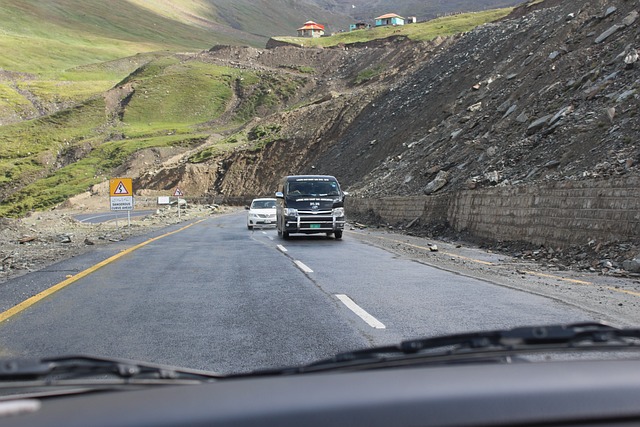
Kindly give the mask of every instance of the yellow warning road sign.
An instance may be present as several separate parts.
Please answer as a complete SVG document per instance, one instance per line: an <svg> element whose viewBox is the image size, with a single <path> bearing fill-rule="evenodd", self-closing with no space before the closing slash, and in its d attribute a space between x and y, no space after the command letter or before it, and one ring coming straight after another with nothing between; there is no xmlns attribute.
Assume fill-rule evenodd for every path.
<svg viewBox="0 0 640 427"><path fill-rule="evenodd" d="M110 181L110 197L127 196L133 196L132 183L132 178L111 178Z"/></svg>

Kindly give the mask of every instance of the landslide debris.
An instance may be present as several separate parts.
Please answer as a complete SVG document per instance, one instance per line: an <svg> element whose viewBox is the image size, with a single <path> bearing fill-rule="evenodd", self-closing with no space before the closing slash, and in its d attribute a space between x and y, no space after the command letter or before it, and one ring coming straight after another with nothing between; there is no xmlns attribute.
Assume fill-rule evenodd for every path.
<svg viewBox="0 0 640 427"><path fill-rule="evenodd" d="M533 185L537 182L601 178L639 173L640 150L637 140L640 123L638 99L639 68L637 63L638 23L637 2L592 0L588 1L566 1L497 23L485 25L459 37L452 45L425 61L421 68L377 98L330 150L328 158L360 159L339 171L357 194L366 196L423 194L494 185ZM369 123L385 123L373 127ZM329 161L320 165L329 168Z"/></svg>

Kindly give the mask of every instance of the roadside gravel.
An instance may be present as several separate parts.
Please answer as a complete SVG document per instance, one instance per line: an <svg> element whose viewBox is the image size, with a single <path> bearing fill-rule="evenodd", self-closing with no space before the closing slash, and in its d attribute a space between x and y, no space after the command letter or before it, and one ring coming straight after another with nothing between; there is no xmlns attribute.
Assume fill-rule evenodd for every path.
<svg viewBox="0 0 640 427"><path fill-rule="evenodd" d="M459 274L472 277L498 285L550 298L592 313L594 320L606 322L616 326L640 326L640 282L637 278L619 277L597 273L570 270L556 271L534 261L525 260L479 248L466 242L448 242L407 235L383 229L351 227L345 238L354 238L410 259Z"/></svg>

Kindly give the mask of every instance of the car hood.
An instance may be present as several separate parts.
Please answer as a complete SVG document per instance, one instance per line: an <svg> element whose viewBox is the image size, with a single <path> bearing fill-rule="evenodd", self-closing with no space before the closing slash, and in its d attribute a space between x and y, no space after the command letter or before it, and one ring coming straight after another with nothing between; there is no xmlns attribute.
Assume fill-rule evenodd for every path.
<svg viewBox="0 0 640 427"><path fill-rule="evenodd" d="M270 208L268 209L250 209L250 213L259 214L275 214L276 212L275 208Z"/></svg>

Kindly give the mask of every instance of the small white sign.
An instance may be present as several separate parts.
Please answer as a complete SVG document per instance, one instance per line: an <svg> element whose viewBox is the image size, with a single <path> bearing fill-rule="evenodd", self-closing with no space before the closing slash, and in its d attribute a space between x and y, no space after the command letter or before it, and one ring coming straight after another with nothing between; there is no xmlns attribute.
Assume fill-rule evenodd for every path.
<svg viewBox="0 0 640 427"><path fill-rule="evenodd" d="M134 204L133 200L133 196L111 196L110 199L111 206L111 210L116 211L124 211L133 210L133 206Z"/></svg>
<svg viewBox="0 0 640 427"><path fill-rule="evenodd" d="M159 196L157 202L158 205L166 205L170 204L170 196Z"/></svg>

